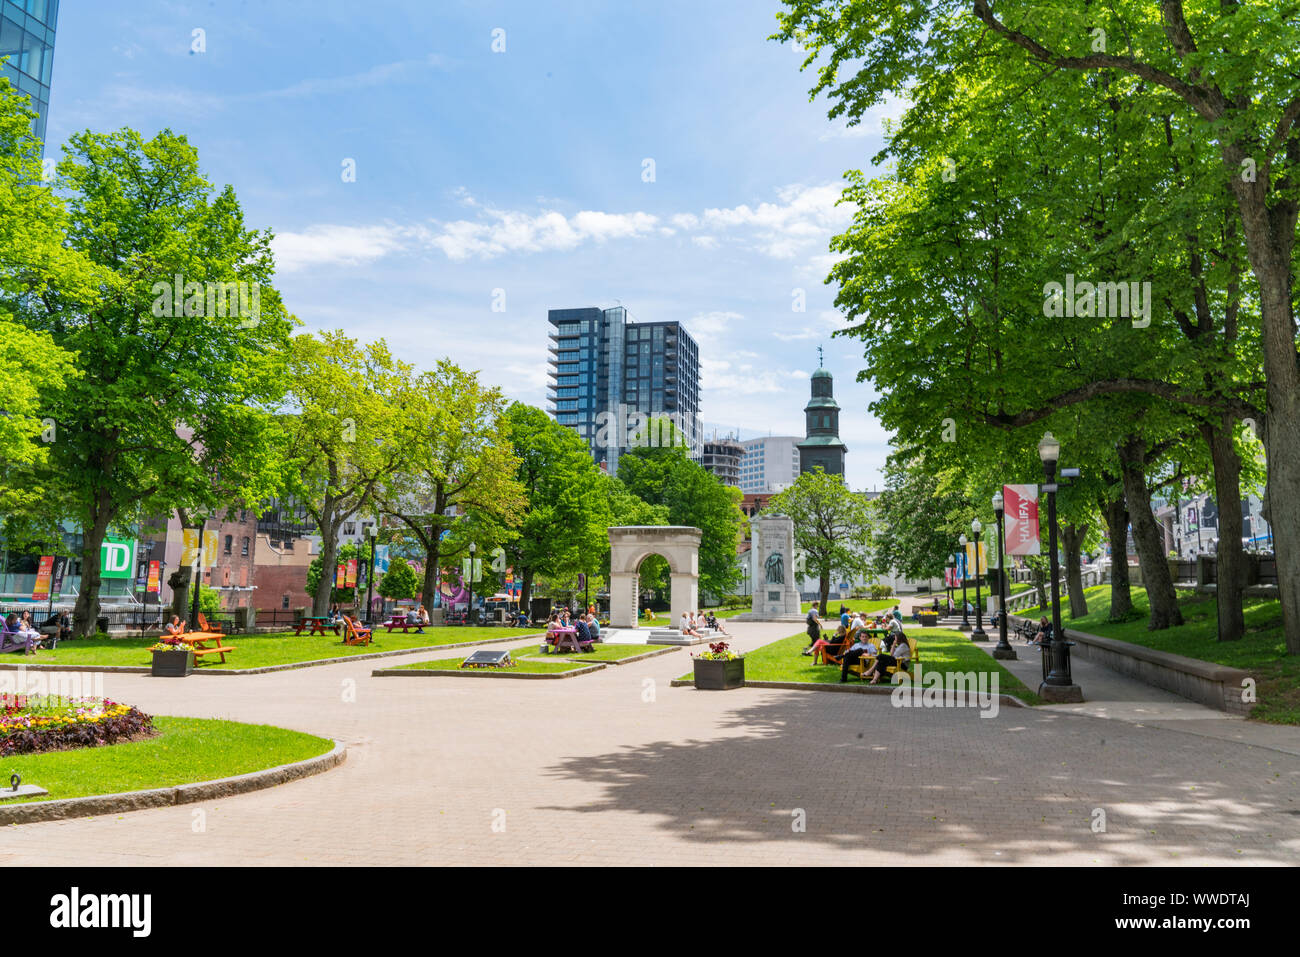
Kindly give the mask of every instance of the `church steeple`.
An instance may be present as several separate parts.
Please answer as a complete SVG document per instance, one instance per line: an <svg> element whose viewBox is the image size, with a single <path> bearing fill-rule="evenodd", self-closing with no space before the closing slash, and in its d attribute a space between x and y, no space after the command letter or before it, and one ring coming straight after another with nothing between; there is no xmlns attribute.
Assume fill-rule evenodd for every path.
<svg viewBox="0 0 1300 957"><path fill-rule="evenodd" d="M819 346L819 365L811 377L811 398L805 407L806 427L806 439L798 445L800 452L800 474L820 467L828 474L844 475L844 464L847 448L839 438L839 416L840 408L833 395L833 375L823 366L824 354Z"/></svg>

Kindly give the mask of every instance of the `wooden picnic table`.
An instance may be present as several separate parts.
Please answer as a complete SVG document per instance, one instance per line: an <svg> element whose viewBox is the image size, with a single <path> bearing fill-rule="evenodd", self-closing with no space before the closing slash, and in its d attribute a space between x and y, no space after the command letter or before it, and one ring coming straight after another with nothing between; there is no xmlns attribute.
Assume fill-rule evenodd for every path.
<svg viewBox="0 0 1300 957"><path fill-rule="evenodd" d="M331 628L336 636L340 633L340 624L332 623L332 619L328 616L304 616L295 631L295 635L300 635L304 629L310 626L310 635L325 635L327 628Z"/></svg>
<svg viewBox="0 0 1300 957"><path fill-rule="evenodd" d="M560 627L551 633L554 638L552 649L554 653L570 650L581 653L582 649L578 640L576 626Z"/></svg>
<svg viewBox="0 0 1300 957"><path fill-rule="evenodd" d="M232 646L223 646L222 642L225 636L219 633L211 632L193 632L179 636L181 641L191 650L197 659L210 654L219 654L221 663L226 663L225 654L236 649Z"/></svg>
<svg viewBox="0 0 1300 957"><path fill-rule="evenodd" d="M396 628L400 628L404 634L410 628L421 629L425 626L420 622L409 622L404 614L394 614L390 616L390 619L383 625L390 634Z"/></svg>

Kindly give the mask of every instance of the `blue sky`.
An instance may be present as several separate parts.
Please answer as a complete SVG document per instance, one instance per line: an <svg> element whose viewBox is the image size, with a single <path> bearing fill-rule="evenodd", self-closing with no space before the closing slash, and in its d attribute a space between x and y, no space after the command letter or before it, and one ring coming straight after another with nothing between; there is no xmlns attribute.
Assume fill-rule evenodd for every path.
<svg viewBox="0 0 1300 957"><path fill-rule="evenodd" d="M623 304L641 321L681 320L700 343L705 428L752 434L803 434L802 410L820 344L835 376L851 484L876 487L887 450L885 434L867 411L872 392L854 381L862 362L860 346L829 334L842 323L824 280L830 261L826 240L848 222L848 210L835 206L844 170L868 167L881 142L879 115L851 130L827 120L824 102L810 103L798 52L765 39L775 29L776 0L500 2L441 0L178 2L159 0L65 0L61 6L50 107L48 156L75 130L133 127L148 135L167 126L190 137L211 180L235 186L250 224L275 230L279 285L291 310L310 329L341 327L361 339L385 337L402 357L422 367L447 354L518 399L545 404L547 308ZM504 290L505 312L492 311L495 290ZM806 292L805 312L791 309L798 289ZM355 163L355 182L343 181L348 161ZM206 50L192 51L198 29Z"/></svg>

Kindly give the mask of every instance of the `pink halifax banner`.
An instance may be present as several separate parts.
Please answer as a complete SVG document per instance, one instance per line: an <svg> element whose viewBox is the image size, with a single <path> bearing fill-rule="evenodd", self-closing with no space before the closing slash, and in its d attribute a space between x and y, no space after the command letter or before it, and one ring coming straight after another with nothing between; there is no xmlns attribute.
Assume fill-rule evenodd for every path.
<svg viewBox="0 0 1300 957"><path fill-rule="evenodd" d="M1038 555L1041 551L1039 536L1038 485L1007 485L1003 486L1005 535L1005 550L1008 555Z"/></svg>

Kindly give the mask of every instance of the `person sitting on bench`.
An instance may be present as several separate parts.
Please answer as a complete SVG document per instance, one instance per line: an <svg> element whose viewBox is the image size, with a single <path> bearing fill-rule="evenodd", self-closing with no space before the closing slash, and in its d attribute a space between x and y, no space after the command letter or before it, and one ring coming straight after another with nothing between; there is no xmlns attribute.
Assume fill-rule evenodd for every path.
<svg viewBox="0 0 1300 957"><path fill-rule="evenodd" d="M170 636L181 636L184 632L184 625L180 620L179 616L173 615L169 623L164 626L165 632Z"/></svg>
<svg viewBox="0 0 1300 957"><path fill-rule="evenodd" d="M887 674L887 668L896 666L899 670L906 671L911 652L910 645L901 632L895 638L889 652L878 655L874 664L862 677L871 677L870 684L874 685L878 683L881 676Z"/></svg>
<svg viewBox="0 0 1300 957"><path fill-rule="evenodd" d="M841 683L846 683L850 666L860 661L864 655L876 656L880 651L872 638L866 637L858 641L847 651L841 656Z"/></svg>

